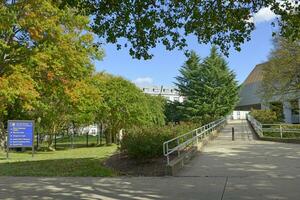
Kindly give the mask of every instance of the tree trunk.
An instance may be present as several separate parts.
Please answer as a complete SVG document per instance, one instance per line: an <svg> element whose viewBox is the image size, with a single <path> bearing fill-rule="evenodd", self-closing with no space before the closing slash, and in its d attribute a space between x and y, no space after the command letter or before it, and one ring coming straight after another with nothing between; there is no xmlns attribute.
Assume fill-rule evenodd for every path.
<svg viewBox="0 0 300 200"><path fill-rule="evenodd" d="M4 150L5 148L5 141L6 143L5 138L5 128L3 123L1 121L0 123L0 149Z"/></svg>
<svg viewBox="0 0 300 200"><path fill-rule="evenodd" d="M106 140L106 145L108 146L112 144L112 134L111 130L107 130L105 134Z"/></svg>
<svg viewBox="0 0 300 200"><path fill-rule="evenodd" d="M56 133L56 128L54 127L49 135L49 137L47 139L48 146L48 150L55 151L55 149L53 147L53 138Z"/></svg>
<svg viewBox="0 0 300 200"><path fill-rule="evenodd" d="M47 138L47 142L48 146L47 148L50 150L52 150L53 140L53 135L51 134L49 134Z"/></svg>
<svg viewBox="0 0 300 200"><path fill-rule="evenodd" d="M112 133L112 143L116 143L116 134L114 130Z"/></svg>
<svg viewBox="0 0 300 200"><path fill-rule="evenodd" d="M102 128L102 123L100 123L99 125L98 123L97 132L97 145L101 145L101 141L102 131L103 126Z"/></svg>

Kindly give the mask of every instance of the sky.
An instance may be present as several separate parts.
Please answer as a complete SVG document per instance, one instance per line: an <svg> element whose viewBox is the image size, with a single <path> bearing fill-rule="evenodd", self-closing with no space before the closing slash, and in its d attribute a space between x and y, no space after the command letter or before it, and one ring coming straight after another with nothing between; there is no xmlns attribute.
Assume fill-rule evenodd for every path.
<svg viewBox="0 0 300 200"><path fill-rule="evenodd" d="M187 59L183 51L176 50L170 51L165 50L164 46L159 45L154 49L150 51L155 55L151 60L141 60L133 59L129 54L128 49L117 50L115 45L107 44L103 46L105 52L105 56L102 61L95 61L96 71L104 71L112 74L121 76L141 86L151 85L152 86L158 86L162 85L167 86L173 86L175 81L175 77L179 75L179 70L186 60ZM252 19L256 25L256 29L252 33L250 41L242 44L240 53L232 48L228 57L225 57L228 63L229 68L235 72L237 80L240 84L243 82L254 67L258 64L267 61L270 51L273 47L272 42L272 32L276 30L270 23L277 17L268 8L264 8L254 15ZM207 45L202 45L197 42L196 38L192 36L188 38L189 49L194 51L202 58L208 56L211 46Z"/></svg>

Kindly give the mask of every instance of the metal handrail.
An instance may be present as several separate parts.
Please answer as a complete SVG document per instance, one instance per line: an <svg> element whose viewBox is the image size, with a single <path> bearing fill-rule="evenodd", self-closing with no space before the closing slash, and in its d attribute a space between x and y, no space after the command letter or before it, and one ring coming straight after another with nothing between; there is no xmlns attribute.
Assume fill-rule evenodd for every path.
<svg viewBox="0 0 300 200"><path fill-rule="evenodd" d="M248 120L252 125L253 127L257 132L260 136L264 136L264 132L271 132L280 133L280 138L283 138L284 133L300 133L300 128L293 128L295 127L299 127L299 125L289 124L282 124L284 123L278 124L263 124L258 121L252 116L250 114L246 116ZM267 126L273 126L271 127L265 127Z"/></svg>
<svg viewBox="0 0 300 200"><path fill-rule="evenodd" d="M293 124L283 123L280 123L276 124L262 124L265 125L273 125L271 126L275 125L279 125L278 126L280 125L285 126L293 126L300 127L300 125L298 124Z"/></svg>
<svg viewBox="0 0 300 200"><path fill-rule="evenodd" d="M170 159L169 157L171 153L177 152L178 156L180 156L180 150L182 150L186 148L190 145L194 143L198 143L199 137L203 138L204 137L209 133L210 133L222 125L227 121L227 117L225 117L218 120L217 120L205 125L193 130L164 142L163 145L163 153L167 158L167 162L168 166L170 163ZM172 147L172 145L175 141L176 143L174 147Z"/></svg>
<svg viewBox="0 0 300 200"><path fill-rule="evenodd" d="M263 133L262 124L249 114L247 116L247 120L249 121L256 132L261 136L263 136Z"/></svg>

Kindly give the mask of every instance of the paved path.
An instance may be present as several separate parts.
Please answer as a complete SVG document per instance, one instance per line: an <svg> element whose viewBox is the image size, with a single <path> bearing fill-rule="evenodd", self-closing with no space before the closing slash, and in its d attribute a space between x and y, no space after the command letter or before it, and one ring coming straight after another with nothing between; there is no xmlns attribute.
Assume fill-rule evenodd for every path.
<svg viewBox="0 0 300 200"><path fill-rule="evenodd" d="M180 199L187 200L191 199L200 200L300 200L300 145L257 141L245 121L232 122L226 126L221 135L207 146L202 153L187 165L182 172L175 177L130 177L108 178L64 178L60 177L54 178L14 177L0 177L0 199L72 199L120 199L124 200L159 199L168 199L173 200ZM233 125L236 130L236 141L231 141L231 128Z"/></svg>

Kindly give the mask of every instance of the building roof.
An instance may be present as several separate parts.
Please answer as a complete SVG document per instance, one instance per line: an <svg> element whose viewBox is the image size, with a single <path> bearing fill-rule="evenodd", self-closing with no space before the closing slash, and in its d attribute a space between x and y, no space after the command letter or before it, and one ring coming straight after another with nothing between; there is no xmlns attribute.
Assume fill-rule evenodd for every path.
<svg viewBox="0 0 300 200"><path fill-rule="evenodd" d="M256 65L254 68L248 76L244 82L243 85L245 85L253 83L261 82L263 78L263 69L264 63L262 64Z"/></svg>
<svg viewBox="0 0 300 200"><path fill-rule="evenodd" d="M240 95L240 100L237 106L245 106L249 105L260 104L262 101L258 93L260 89L262 80L263 78L263 69L264 63L262 64L256 65L254 68L243 83L240 90L239 97Z"/></svg>
<svg viewBox="0 0 300 200"><path fill-rule="evenodd" d="M143 92L148 94L159 95L157 94L164 95L174 95L179 96L179 92L178 92L176 87L172 87L158 86L143 86L145 87L140 87Z"/></svg>

